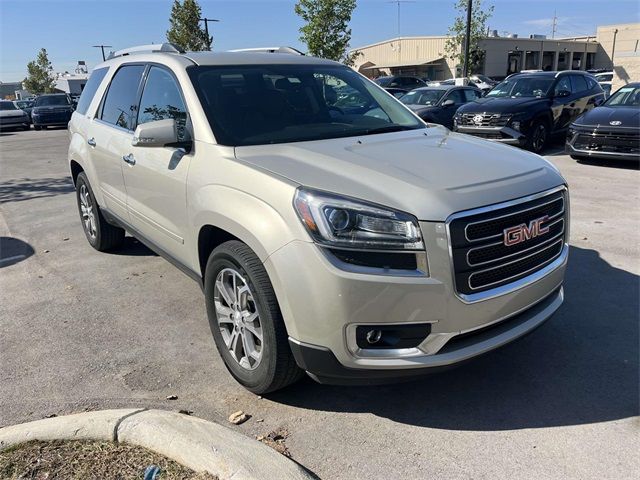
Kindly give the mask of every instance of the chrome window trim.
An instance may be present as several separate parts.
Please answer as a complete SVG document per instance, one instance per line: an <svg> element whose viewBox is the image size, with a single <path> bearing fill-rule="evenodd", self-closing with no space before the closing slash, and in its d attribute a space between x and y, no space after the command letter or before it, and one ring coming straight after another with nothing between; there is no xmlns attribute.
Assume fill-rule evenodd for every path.
<svg viewBox="0 0 640 480"><path fill-rule="evenodd" d="M450 270L452 275L453 291L455 296L465 304L471 304L505 295L525 287L541 279L566 263L569 250L568 240L569 236L569 220L568 216L569 208L568 188L565 184L560 186L520 198L504 202L455 213L449 216L445 221ZM460 218L494 211L552 195L559 191L564 192L565 211L567 212L567 222L565 226L565 243L561 254L551 263L534 273L509 284L473 294L462 294L458 292L455 279L455 269L453 261L453 250L451 239L450 225L453 220Z"/></svg>

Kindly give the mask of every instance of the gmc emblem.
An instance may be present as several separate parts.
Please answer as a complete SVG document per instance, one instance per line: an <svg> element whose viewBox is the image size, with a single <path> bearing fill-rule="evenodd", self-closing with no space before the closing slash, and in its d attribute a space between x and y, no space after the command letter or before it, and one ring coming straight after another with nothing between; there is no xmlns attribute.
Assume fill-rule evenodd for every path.
<svg viewBox="0 0 640 480"><path fill-rule="evenodd" d="M533 220L527 225L523 223L517 226L507 228L503 232L503 241L505 246L512 246L544 234L549 233L549 227L547 226L543 227L542 224L548 220L549 216L545 216Z"/></svg>

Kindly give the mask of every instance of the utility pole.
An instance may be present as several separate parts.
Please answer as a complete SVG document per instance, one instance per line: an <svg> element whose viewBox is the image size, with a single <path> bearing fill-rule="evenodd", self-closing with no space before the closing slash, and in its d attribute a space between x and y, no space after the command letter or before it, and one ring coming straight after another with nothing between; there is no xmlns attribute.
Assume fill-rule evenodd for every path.
<svg viewBox="0 0 640 480"><path fill-rule="evenodd" d="M557 30L557 17L556 10L554 10L554 14L552 26L552 39L556 38L555 37L555 34Z"/></svg>
<svg viewBox="0 0 640 480"><path fill-rule="evenodd" d="M463 73L463 78L467 78L469 73L469 69L470 41L471 32L472 10L472 0L468 0L467 5L467 21L466 25L465 46L464 60Z"/></svg>
<svg viewBox="0 0 640 480"><path fill-rule="evenodd" d="M108 45L104 45L100 44L102 45L94 45L93 48L100 48L102 53L102 58L104 62L106 60L104 48L112 48L112 46Z"/></svg>
<svg viewBox="0 0 640 480"><path fill-rule="evenodd" d="M393 3L397 5L397 25L398 37L400 37L401 33L401 21L400 23L401 5L403 3L415 3L415 0L391 0L386 3Z"/></svg>
<svg viewBox="0 0 640 480"><path fill-rule="evenodd" d="M208 22L220 22L220 20L216 19L204 18L200 18L199 20L204 22L205 26L205 33L207 37L208 46L209 52L211 49L211 43L209 33Z"/></svg>

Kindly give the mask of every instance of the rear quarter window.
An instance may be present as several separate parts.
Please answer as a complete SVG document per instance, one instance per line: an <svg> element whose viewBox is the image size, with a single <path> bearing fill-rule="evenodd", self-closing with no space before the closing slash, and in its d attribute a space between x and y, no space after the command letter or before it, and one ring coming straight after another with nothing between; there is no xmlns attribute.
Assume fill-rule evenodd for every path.
<svg viewBox="0 0 640 480"><path fill-rule="evenodd" d="M76 109L77 112L83 115L86 113L99 86L102 82L110 67L104 67L93 71L83 90L78 102Z"/></svg>

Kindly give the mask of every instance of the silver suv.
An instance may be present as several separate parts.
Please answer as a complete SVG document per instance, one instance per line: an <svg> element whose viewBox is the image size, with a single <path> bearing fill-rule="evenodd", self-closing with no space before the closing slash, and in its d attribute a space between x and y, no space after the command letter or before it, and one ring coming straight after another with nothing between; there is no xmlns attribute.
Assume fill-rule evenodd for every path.
<svg viewBox="0 0 640 480"><path fill-rule="evenodd" d="M216 346L229 372L251 392L262 393L282 388L306 373L321 383L373 383L404 379L469 359L519 338L547 320L563 302L562 284L568 253L568 193L565 181L552 165L537 155L426 124L384 90L342 64L287 52L184 53L167 44L118 51L94 70L69 124L71 140L68 157L82 222L89 243L100 252L120 247L127 231L196 280L203 288L210 326Z"/></svg>

